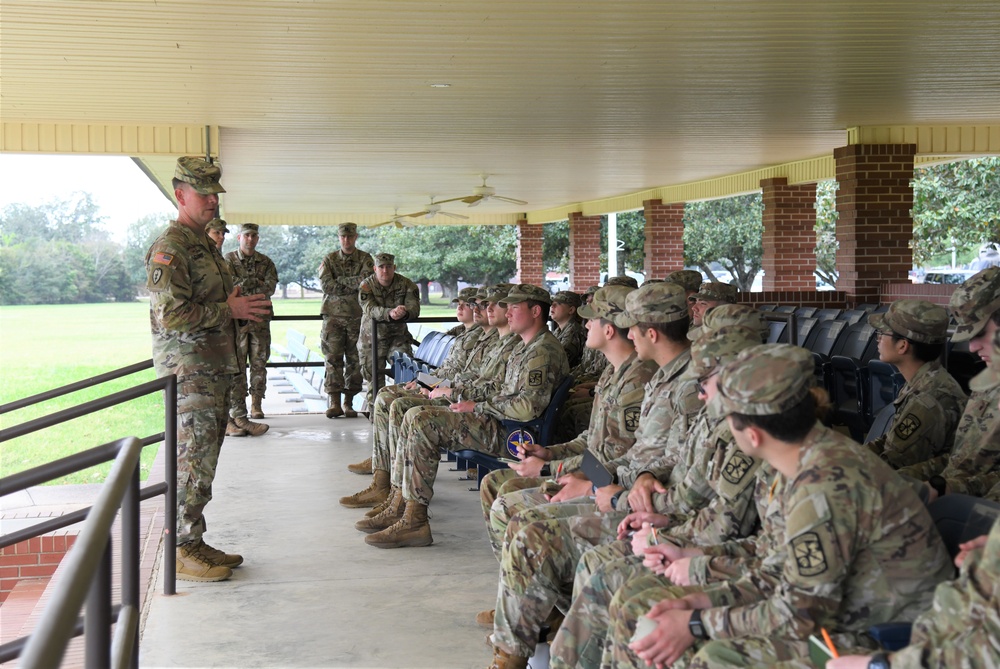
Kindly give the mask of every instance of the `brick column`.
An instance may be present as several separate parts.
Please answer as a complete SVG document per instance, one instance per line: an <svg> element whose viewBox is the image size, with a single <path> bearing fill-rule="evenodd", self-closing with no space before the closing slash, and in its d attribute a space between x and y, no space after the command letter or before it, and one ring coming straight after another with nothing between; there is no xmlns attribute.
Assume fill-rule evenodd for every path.
<svg viewBox="0 0 1000 669"><path fill-rule="evenodd" d="M908 246L912 236L912 219L913 193L911 184L916 146L912 144L888 145L852 145L838 148L834 152L839 189L837 195L837 236L839 243L837 262L839 274L838 289L845 291L850 302L878 302L883 284L905 282L912 264L912 252Z"/></svg>
<svg viewBox="0 0 1000 669"><path fill-rule="evenodd" d="M517 269L516 282L543 286L545 273L543 259L543 243L544 227L540 225L528 225L527 220L518 220L517 225Z"/></svg>
<svg viewBox="0 0 1000 669"><path fill-rule="evenodd" d="M570 278L571 290L578 292L584 292L588 287L599 283L601 268L600 261L602 216L584 217L581 212L574 212L569 215L569 244Z"/></svg>
<svg viewBox="0 0 1000 669"><path fill-rule="evenodd" d="M648 200L643 202L645 219L644 274L646 278L663 279L668 273L684 269L683 219L684 203L663 204L661 200Z"/></svg>
<svg viewBox="0 0 1000 669"><path fill-rule="evenodd" d="M763 247L764 291L816 291L814 272L816 266L815 247L816 243L815 222L816 185L812 184L789 186L785 177L761 180L763 207Z"/></svg>

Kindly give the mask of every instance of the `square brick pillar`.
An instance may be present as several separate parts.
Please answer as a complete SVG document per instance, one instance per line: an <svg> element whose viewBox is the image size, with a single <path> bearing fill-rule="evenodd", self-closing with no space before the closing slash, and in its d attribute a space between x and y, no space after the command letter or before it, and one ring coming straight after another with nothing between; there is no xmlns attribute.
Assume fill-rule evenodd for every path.
<svg viewBox="0 0 1000 669"><path fill-rule="evenodd" d="M816 266L815 247L816 243L815 222L816 184L788 185L786 177L761 180L763 207L763 291L816 291L814 272Z"/></svg>
<svg viewBox="0 0 1000 669"><path fill-rule="evenodd" d="M850 302L878 302L883 284L906 282L912 263L911 249L913 192L911 184L916 148L915 144L851 145L835 149L836 174L839 186L836 203L838 218L836 234L839 242L837 265L839 273L838 288L846 293Z"/></svg>
<svg viewBox="0 0 1000 669"><path fill-rule="evenodd" d="M589 287L599 283L601 268L600 260L602 216L583 216L581 212L574 212L569 214L569 244L570 278L571 290L582 293Z"/></svg>
<svg viewBox="0 0 1000 669"><path fill-rule="evenodd" d="M544 227L540 225L528 225L527 221L522 219L517 222L517 254L516 258L517 268L516 283L524 283L543 286L545 273L543 259L543 245Z"/></svg>
<svg viewBox="0 0 1000 669"><path fill-rule="evenodd" d="M662 279L671 272L684 269L683 223L684 203L663 204L661 200L648 200L643 202L645 219L644 274L648 278Z"/></svg>

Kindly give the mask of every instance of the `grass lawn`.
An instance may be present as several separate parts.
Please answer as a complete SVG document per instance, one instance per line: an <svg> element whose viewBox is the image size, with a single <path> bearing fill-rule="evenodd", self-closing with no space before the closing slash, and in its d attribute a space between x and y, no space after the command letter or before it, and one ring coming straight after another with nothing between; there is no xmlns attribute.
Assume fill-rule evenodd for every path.
<svg viewBox="0 0 1000 669"><path fill-rule="evenodd" d="M14 306L0 307L0 405L151 358L151 348L147 302L109 304ZM143 437L163 431L163 399L157 393L0 444L0 475L8 475L127 436ZM7 428L156 378L153 370L149 370L0 416L0 428ZM272 324L272 338L277 343L284 343L288 329L296 329L306 334L309 347L319 352L319 321L291 321ZM319 314L319 299L275 300L275 312L280 315ZM62 478L54 483L101 483L110 469L110 463ZM422 308L423 316L449 316L455 313L445 300L432 295L431 304ZM141 466L144 480L156 451L156 445L144 449ZM437 329L446 329L453 324L427 324Z"/></svg>

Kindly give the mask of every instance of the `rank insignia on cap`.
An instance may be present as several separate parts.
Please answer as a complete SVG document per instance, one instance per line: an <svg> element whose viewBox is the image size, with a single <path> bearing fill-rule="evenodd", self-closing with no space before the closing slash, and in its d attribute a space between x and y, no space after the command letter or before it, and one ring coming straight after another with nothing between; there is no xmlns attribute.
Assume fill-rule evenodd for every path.
<svg viewBox="0 0 1000 669"><path fill-rule="evenodd" d="M640 407L627 407L624 412L624 417L625 429L629 432L635 432L638 426L640 417Z"/></svg>
<svg viewBox="0 0 1000 669"><path fill-rule="evenodd" d="M899 438L905 440L909 438L918 430L922 423L916 415L912 413L909 413L900 421L897 424L894 431Z"/></svg>
<svg viewBox="0 0 1000 669"><path fill-rule="evenodd" d="M529 372L528 381L529 386L541 386L543 381L543 374L541 370L534 370Z"/></svg>
<svg viewBox="0 0 1000 669"><path fill-rule="evenodd" d="M728 460L725 464L722 475L725 480L733 484L739 484L750 470L753 466L754 462L752 458L742 453L737 451Z"/></svg>
<svg viewBox="0 0 1000 669"><path fill-rule="evenodd" d="M828 567L822 544L818 535L814 532L807 532L792 540L793 555L800 575L806 577L816 576L825 572Z"/></svg>
<svg viewBox="0 0 1000 669"><path fill-rule="evenodd" d="M156 252L152 258L152 262L153 262L165 265L170 265L175 257L171 254L163 252Z"/></svg>

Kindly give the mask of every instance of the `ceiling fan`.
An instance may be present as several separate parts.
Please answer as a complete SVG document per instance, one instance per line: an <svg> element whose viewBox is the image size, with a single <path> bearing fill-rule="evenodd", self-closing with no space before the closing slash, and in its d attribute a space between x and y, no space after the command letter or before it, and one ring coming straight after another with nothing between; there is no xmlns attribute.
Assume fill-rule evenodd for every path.
<svg viewBox="0 0 1000 669"><path fill-rule="evenodd" d="M394 210L394 214L389 220L372 225L371 228L375 228L391 224L400 229L405 227L403 219L407 217L398 214L398 208Z"/></svg>
<svg viewBox="0 0 1000 669"><path fill-rule="evenodd" d="M481 175L483 183L475 188L473 195L461 198L455 198L466 203L471 207L476 206L482 202L492 200L496 200L519 205L524 205L529 204L522 200L496 195L495 188L487 185L488 175Z"/></svg>
<svg viewBox="0 0 1000 669"><path fill-rule="evenodd" d="M407 222L401 219L417 218L422 217L427 219L431 219L438 215L451 218L463 220L467 220L470 217L441 210L441 205L445 202L457 201L459 198L438 202L434 202L433 196L429 205L422 211L401 215L396 214L390 219L370 227L379 227L385 225L393 224L398 228L406 227Z"/></svg>

